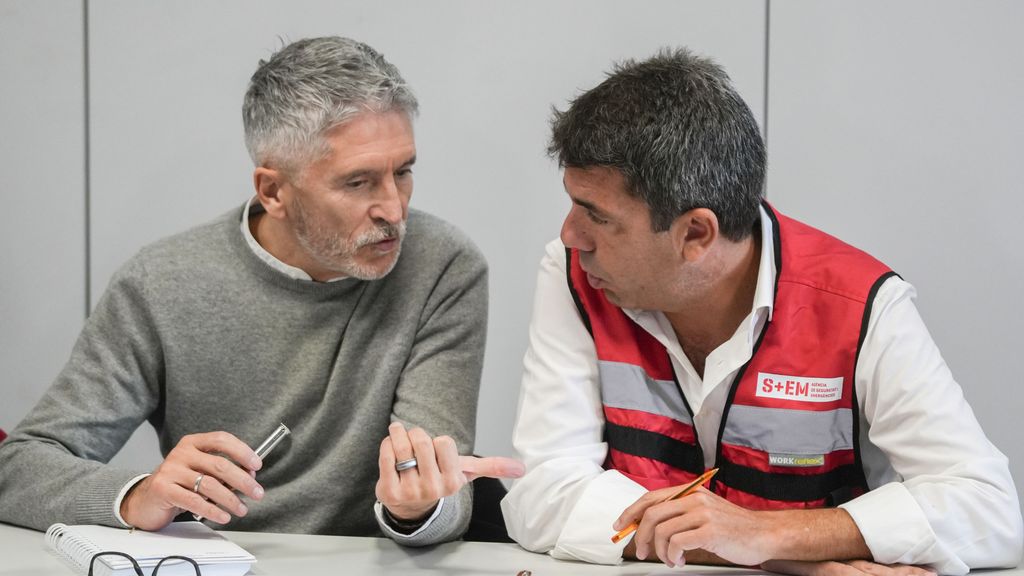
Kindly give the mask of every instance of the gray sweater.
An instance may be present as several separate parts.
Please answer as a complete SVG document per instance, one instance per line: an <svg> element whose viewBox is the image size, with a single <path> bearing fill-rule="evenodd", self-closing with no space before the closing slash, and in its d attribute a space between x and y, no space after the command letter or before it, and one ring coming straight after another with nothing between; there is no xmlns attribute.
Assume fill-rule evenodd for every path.
<svg viewBox="0 0 1024 576"><path fill-rule="evenodd" d="M164 456L187 434L223 429L254 447L282 421L293 431L267 458L256 477L267 491L264 500L250 503L248 516L232 520L225 529L366 536L382 534L372 511L379 447L392 420L423 427L430 435L452 435L463 455L471 452L486 330L487 276L485 260L469 240L454 227L426 213L411 210L400 259L391 273L378 281L343 280L326 284L292 279L263 263L245 243L239 228L240 208L204 225L146 247L118 271L85 326L64 369L47 393L0 447L0 520L41 530L55 522L118 525L112 505L126 482L144 470L126 470L106 464L145 420L156 429ZM424 544L458 538L466 529L471 509L470 486L445 501L441 516L407 544Z"/></svg>

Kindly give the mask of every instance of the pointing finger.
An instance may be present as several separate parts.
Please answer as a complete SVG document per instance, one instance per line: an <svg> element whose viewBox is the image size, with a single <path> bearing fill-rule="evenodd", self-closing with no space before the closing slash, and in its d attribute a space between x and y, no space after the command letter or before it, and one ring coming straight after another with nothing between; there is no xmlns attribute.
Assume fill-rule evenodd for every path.
<svg viewBox="0 0 1024 576"><path fill-rule="evenodd" d="M461 456L460 461L462 469L469 482L481 476L493 478L520 478L525 472L525 467L521 461L504 457L485 457Z"/></svg>

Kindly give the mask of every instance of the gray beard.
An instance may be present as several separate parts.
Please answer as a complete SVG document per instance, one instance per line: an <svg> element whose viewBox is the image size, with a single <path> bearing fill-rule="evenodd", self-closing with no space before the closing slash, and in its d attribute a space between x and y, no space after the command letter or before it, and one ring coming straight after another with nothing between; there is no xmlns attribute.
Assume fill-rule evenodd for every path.
<svg viewBox="0 0 1024 576"><path fill-rule="evenodd" d="M354 241L350 242L313 219L298 200L296 200L295 223L295 235L301 247L322 267L338 274L364 280L376 280L385 276L396 266L401 250L401 243L405 236L406 224L404 220L398 224L383 223L357 237ZM398 238L399 245L391 255L391 262L383 269L361 264L356 261L356 253L362 247L382 241L389 238Z"/></svg>

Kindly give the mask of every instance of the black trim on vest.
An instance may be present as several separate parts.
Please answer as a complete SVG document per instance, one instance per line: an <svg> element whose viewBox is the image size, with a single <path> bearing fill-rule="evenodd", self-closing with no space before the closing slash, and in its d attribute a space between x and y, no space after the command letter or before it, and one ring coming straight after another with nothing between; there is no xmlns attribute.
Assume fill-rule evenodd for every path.
<svg viewBox="0 0 1024 576"><path fill-rule="evenodd" d="M739 370L732 383L720 421L716 447L716 466L720 469L709 485L711 491L714 492L719 480L726 480L725 484L730 486L734 485L730 477L729 469L735 466L722 466L726 461L723 454L722 443L725 427L739 385L749 365L755 357L771 323L771 319L767 318L755 344L750 358ZM778 293L779 279L781 275L782 265L781 237L779 229L779 223L774 212L763 198L761 204L771 220L773 227L772 231L776 277L773 295L773 305Z"/></svg>
<svg viewBox="0 0 1024 576"><path fill-rule="evenodd" d="M622 426L606 421L605 425L604 436L610 448L635 456L648 458L691 473L699 474L704 471L703 458L698 444L691 445L658 433L640 429Z"/></svg>
<svg viewBox="0 0 1024 576"><path fill-rule="evenodd" d="M723 467L723 464L727 463L723 453L722 442L726 422L734 400L739 385L749 365L756 355L770 325L770 320L766 320L752 351L751 357L738 371L732 382L729 393L720 421L716 447L716 458L715 467L719 468L719 472L713 477L709 486L713 493L720 479L728 480L724 483L730 486L734 485L730 477L729 469L736 467L731 465Z"/></svg>
<svg viewBox="0 0 1024 576"><path fill-rule="evenodd" d="M849 486L843 486L830 493L825 502L825 507L829 508L833 508L850 501L861 493L856 492ZM860 465L855 463L855 467ZM866 488L862 491L867 492Z"/></svg>
<svg viewBox="0 0 1024 576"><path fill-rule="evenodd" d="M695 415L678 381L675 369L673 365L671 356L666 349L666 354L672 373L673 381L687 411L691 419L691 423L695 422ZM700 442L700 437L697 430L697 426L693 425L694 442L693 446L699 458L701 465L701 469L698 473L703 472L703 467L704 457Z"/></svg>
<svg viewBox="0 0 1024 576"><path fill-rule="evenodd" d="M870 288L865 304L861 327L855 354L853 373L854 383L852 387L852 403L851 410L853 427L852 431L854 443L854 463L860 472L857 485L867 491L868 487L863 465L860 444L860 434L859 401L857 396L856 385L857 366L862 347L865 340L874 301L881 286L890 278L894 276L899 277L893 270L879 277Z"/></svg>
<svg viewBox="0 0 1024 576"><path fill-rule="evenodd" d="M566 277L569 290L585 327L592 337L594 336L589 316L585 309L581 299L574 285L572 277L571 248L565 248L566 260Z"/></svg>
<svg viewBox="0 0 1024 576"><path fill-rule="evenodd" d="M854 375L856 375L856 367L866 335L874 301L882 285L890 278L894 276L903 279L896 272L890 271L879 277L874 283L869 291L865 304L865 307L862 319L862 323L858 340L855 358Z"/></svg>
<svg viewBox="0 0 1024 576"><path fill-rule="evenodd" d="M762 205L772 222L773 226L772 234L773 238L773 243L775 266L775 282L773 296L773 304L779 290L779 283L781 275L782 267L781 235L779 232L779 223L773 209L768 205L766 201L762 200Z"/></svg>
<svg viewBox="0 0 1024 576"><path fill-rule="evenodd" d="M835 494L842 492L844 488L856 484L863 476L862 470L856 464L848 464L820 474L805 475L770 473L738 465L725 460L718 464L719 471L716 477L729 478L722 482L728 486L756 496L772 500L791 502L804 502L823 499L832 502Z"/></svg>

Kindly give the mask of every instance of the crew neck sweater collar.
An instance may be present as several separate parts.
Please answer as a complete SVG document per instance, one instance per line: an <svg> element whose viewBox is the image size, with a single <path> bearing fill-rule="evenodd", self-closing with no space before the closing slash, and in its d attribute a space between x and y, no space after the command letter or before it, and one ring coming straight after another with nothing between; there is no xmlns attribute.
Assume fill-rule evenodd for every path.
<svg viewBox="0 0 1024 576"><path fill-rule="evenodd" d="M247 217L242 226L238 225L241 218L249 215L250 199L238 210L231 212L234 216L230 218L232 225L228 234L233 248L248 269L274 285L293 291L310 294L335 295L360 285L365 285L366 281L351 277L345 277L326 282L318 282L311 279L305 272L280 262L258 244L249 231ZM305 279L286 270L287 267L300 271ZM278 262L280 266L273 265L273 261ZM263 252L266 256L260 255L259 251ZM252 244L248 241L252 237Z"/></svg>
<svg viewBox="0 0 1024 576"><path fill-rule="evenodd" d="M266 211L254 196L245 204L240 225L240 229L247 244L254 253L269 266L294 279L301 280L314 281L308 273L300 268L287 264L270 253L255 239L250 227L250 218ZM325 281L329 283L345 279L347 276L342 275Z"/></svg>

